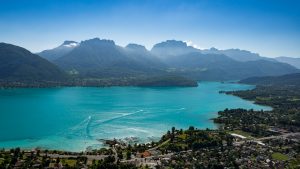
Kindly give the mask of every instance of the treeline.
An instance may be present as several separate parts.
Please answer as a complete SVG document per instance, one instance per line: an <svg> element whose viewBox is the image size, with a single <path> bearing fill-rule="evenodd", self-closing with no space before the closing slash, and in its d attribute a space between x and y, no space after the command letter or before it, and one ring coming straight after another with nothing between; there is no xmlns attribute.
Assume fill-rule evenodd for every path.
<svg viewBox="0 0 300 169"><path fill-rule="evenodd" d="M65 80L57 81L41 81L31 80L17 81L9 80L11 81L4 80L0 80L0 87L5 88L16 88L21 87L28 88L35 87L39 88L52 87L65 87L69 86L70 87L74 86L89 87L100 87L123 86L130 86L153 87L167 87L171 86L186 87L194 87L198 86L197 82L180 76L156 76L154 77L134 77L112 78L70 78Z"/></svg>

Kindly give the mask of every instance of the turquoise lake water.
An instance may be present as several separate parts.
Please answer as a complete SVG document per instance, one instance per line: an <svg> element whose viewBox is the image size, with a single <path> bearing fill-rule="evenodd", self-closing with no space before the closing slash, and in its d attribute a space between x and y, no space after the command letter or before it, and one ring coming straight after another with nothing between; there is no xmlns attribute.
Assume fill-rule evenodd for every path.
<svg viewBox="0 0 300 169"><path fill-rule="evenodd" d="M0 90L0 148L7 148L18 147L31 149L37 147L45 149L55 149L71 151L83 151L88 147L98 148L104 145L96 139L104 139L134 137L138 137L141 142L147 142L158 138L173 126L177 128L187 128L192 125L198 128L216 128L216 126L210 119L217 116L217 112L226 108L241 108L261 110L271 109L268 107L257 105L250 102L231 95L219 94L219 91L224 90L228 91L252 89L254 86L230 83L208 82L201 82L197 88L181 88L177 87L157 88L121 87L99 88L68 87L60 88L32 89L4 89Z"/></svg>

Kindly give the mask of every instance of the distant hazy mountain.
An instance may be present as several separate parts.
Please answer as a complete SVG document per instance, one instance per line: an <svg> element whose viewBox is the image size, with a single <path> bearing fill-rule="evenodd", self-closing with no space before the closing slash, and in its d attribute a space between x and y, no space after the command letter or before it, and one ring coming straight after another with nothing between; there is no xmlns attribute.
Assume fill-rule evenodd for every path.
<svg viewBox="0 0 300 169"><path fill-rule="evenodd" d="M215 48L213 48L209 49L201 50L202 53L207 54L223 54L237 61L245 62L248 61L264 60L273 61L277 61L271 58L263 57L256 53L253 53L249 51L245 50L235 49L219 50Z"/></svg>
<svg viewBox="0 0 300 169"><path fill-rule="evenodd" d="M151 52L156 55L160 58L163 58L164 63L169 66L169 72L175 72L182 75L196 79L207 80L220 80L239 79L254 76L284 75L283 74L298 72L297 69L287 64L272 61L265 59L259 59L251 61L238 61L230 57L215 49L210 49L216 52L207 52L208 54L203 53L207 53L199 50L188 46L185 42L171 40L171 41L162 42L154 46ZM226 52L230 54L231 49ZM243 51L240 53L249 53L244 51ZM257 58L261 58L258 55Z"/></svg>
<svg viewBox="0 0 300 169"><path fill-rule="evenodd" d="M260 77L253 77L245 79L240 81L242 83L250 84L263 85L293 85L300 86L300 73L297 73L293 74L289 74L280 76L276 76Z"/></svg>
<svg viewBox="0 0 300 169"><path fill-rule="evenodd" d="M88 77L118 77L135 76L144 75L145 73L150 74L154 73L159 72L159 69L156 69L156 63L159 61L154 58L155 57L151 58L151 54L144 50L142 46L134 45L129 45L125 49L119 46L115 45L114 41L110 40L101 40L98 38L83 41L75 48L71 51L65 55L55 60L54 63L55 63L62 68L67 71L77 71L80 75ZM157 66L160 67L161 63Z"/></svg>
<svg viewBox="0 0 300 169"><path fill-rule="evenodd" d="M66 54L73 50L73 49L79 45L79 43L74 41L64 41L64 43L57 47L52 49L41 51L43 52L37 53L37 54L42 57L50 61L53 61Z"/></svg>
<svg viewBox="0 0 300 169"><path fill-rule="evenodd" d="M282 63L278 63L270 61L262 60L243 62L239 62L234 60L230 58L225 55L212 54L190 53L189 54L181 55L172 58L166 61L167 64L172 67L177 68L177 72L184 75L195 79L208 80L225 80L240 79L248 77L256 76L260 76L279 75L296 72L299 70L287 64Z"/></svg>
<svg viewBox="0 0 300 169"><path fill-rule="evenodd" d="M0 43L0 80L17 81L55 81L64 79L65 77L64 73L56 66L48 61L34 54L23 48L9 44L4 43Z"/></svg>
<svg viewBox="0 0 300 169"><path fill-rule="evenodd" d="M155 44L151 50L151 53L155 55L161 59L167 59L173 56L176 56L185 54L195 52L200 52L200 50L199 50L187 45L185 42L181 41L171 40L167 40L167 41L156 44Z"/></svg>
<svg viewBox="0 0 300 169"><path fill-rule="evenodd" d="M144 66L154 70L157 69L165 69L166 65L156 56L149 52L144 46L137 44L135 44L131 43L126 46L123 51L127 56L127 57Z"/></svg>
<svg viewBox="0 0 300 169"><path fill-rule="evenodd" d="M280 62L287 63L299 69L300 69L300 58L285 57L283 56L281 57L274 58L276 59L276 60Z"/></svg>

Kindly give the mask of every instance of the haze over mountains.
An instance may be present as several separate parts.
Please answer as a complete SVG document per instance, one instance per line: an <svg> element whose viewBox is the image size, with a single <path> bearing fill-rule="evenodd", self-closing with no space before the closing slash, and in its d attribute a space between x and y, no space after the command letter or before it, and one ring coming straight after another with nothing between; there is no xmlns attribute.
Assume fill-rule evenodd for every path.
<svg viewBox="0 0 300 169"><path fill-rule="evenodd" d="M300 58L295 58L282 56L280 57L275 58L277 61L289 64L299 69L300 69Z"/></svg>
<svg viewBox="0 0 300 169"><path fill-rule="evenodd" d="M84 41L83 41L76 47L71 51L55 60L53 62L66 71L70 71L73 70L79 73L79 75L83 76L96 78L101 77L107 78L110 77L125 77L141 75L145 73L150 74L160 72L161 63L156 57L151 55L145 50L140 46L134 45L130 45L125 48L115 45L114 41L110 40L101 40L96 38ZM53 54L58 54L55 50Z"/></svg>
<svg viewBox="0 0 300 169"><path fill-rule="evenodd" d="M219 50L214 48L203 50L198 49L188 46L184 41L168 40L154 45L150 51L143 46L138 44L129 44L125 47L118 46L111 40L95 38L80 42L70 41L66 41L56 48L43 51L35 55L20 47L7 44L1 42L0 55L1 62L0 67L2 80L8 78L18 80L18 78L29 77L36 80L58 80L66 74L72 78L87 79L136 78L134 79L153 77L156 79L162 79L157 77L171 76L173 81L175 76L187 78L195 80L236 80L256 76L274 76L300 72L299 70L290 64L284 63L274 59L267 58L251 52L237 49ZM16 73L10 73L18 70L20 70ZM149 84L154 84L151 80ZM183 78L178 79L183 80Z"/></svg>
<svg viewBox="0 0 300 169"><path fill-rule="evenodd" d="M259 54L244 50L236 49L219 50L215 48L210 48L212 49L208 49L202 50L202 53L207 54L223 54L229 57L234 60L244 62L249 61L264 60L275 61L274 59L260 56Z"/></svg>
<svg viewBox="0 0 300 169"><path fill-rule="evenodd" d="M53 49L45 50L40 53L39 54L39 55L44 57L46 59L50 61L56 60L57 59L62 56L66 54L75 48L79 43L74 41L65 41L64 43L57 47Z"/></svg>

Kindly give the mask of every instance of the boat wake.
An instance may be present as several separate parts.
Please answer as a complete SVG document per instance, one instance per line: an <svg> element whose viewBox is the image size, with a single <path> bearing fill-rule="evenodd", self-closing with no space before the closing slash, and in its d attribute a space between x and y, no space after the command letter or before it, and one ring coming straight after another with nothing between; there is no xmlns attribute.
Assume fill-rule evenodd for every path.
<svg viewBox="0 0 300 169"><path fill-rule="evenodd" d="M117 116L112 117L108 119L94 121L95 124L94 124L89 127L94 127L105 124L109 123L113 121L117 120L130 116L134 115L141 112L144 112L144 110L138 110L138 111L131 113L117 113L116 112Z"/></svg>
<svg viewBox="0 0 300 169"><path fill-rule="evenodd" d="M91 130L100 126L104 124L107 124L120 119L142 112L144 112L144 110L139 110L132 113L113 113L116 115L112 117L107 119L102 120L98 120L96 119L100 119L99 114L97 118L97 115L89 116L81 122L75 126L74 126L67 131L69 132L67 132L69 136L76 136L83 137L88 139L92 139L93 137L91 133ZM103 115L102 113L101 115Z"/></svg>
<svg viewBox="0 0 300 169"><path fill-rule="evenodd" d="M89 129L91 124L92 118L92 116L89 116L77 125L69 129L70 132L71 130L72 135L78 135L82 137L91 138L93 137L90 135L90 131Z"/></svg>

